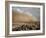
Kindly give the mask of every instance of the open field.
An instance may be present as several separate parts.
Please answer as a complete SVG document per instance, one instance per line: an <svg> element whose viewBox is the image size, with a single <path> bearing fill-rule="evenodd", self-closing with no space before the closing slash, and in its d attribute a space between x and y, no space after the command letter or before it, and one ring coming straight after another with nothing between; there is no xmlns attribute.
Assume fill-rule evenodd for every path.
<svg viewBox="0 0 46 38"><path fill-rule="evenodd" d="M13 23L13 26L12 31L19 31L24 30L22 31L29 30L40 30L40 22L33 22L29 23Z"/></svg>

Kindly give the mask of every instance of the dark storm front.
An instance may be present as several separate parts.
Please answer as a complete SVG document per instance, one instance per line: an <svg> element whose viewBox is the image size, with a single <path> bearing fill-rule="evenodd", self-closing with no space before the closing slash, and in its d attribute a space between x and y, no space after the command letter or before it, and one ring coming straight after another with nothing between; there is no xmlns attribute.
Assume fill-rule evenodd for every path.
<svg viewBox="0 0 46 38"><path fill-rule="evenodd" d="M13 7L12 10L12 31L22 31L35 30L40 30L40 8L36 8L28 7Z"/></svg>

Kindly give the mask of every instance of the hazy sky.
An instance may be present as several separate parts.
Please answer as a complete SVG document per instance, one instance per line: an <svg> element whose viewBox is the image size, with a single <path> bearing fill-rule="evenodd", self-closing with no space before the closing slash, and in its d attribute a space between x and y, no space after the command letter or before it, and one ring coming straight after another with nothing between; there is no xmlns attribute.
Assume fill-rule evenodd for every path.
<svg viewBox="0 0 46 38"><path fill-rule="evenodd" d="M17 10L18 11L22 13L27 13L29 15L35 16L39 21L40 17L40 8L28 7L13 7L13 11Z"/></svg>

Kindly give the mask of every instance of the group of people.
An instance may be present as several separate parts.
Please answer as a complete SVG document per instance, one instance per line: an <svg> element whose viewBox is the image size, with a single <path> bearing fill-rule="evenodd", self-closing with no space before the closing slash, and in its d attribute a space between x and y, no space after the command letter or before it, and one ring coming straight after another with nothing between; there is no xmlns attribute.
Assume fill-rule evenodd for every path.
<svg viewBox="0 0 46 38"><path fill-rule="evenodd" d="M12 30L15 31L20 31L31 30L39 30L40 28L40 24L34 25L36 24L29 24L31 25L24 24L22 25L21 25L18 27L13 28Z"/></svg>

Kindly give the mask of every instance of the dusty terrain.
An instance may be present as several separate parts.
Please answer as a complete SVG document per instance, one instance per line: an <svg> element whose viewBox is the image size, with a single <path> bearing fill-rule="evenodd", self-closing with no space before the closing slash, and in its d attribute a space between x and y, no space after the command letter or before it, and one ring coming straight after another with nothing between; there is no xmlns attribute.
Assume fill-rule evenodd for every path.
<svg viewBox="0 0 46 38"><path fill-rule="evenodd" d="M32 17L34 16L30 16L25 14L19 13L16 11L17 12L13 12L12 17L12 26L13 26L12 30L15 31L28 30L39 30L40 28L40 22L37 20L35 20L37 19Z"/></svg>

